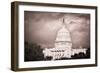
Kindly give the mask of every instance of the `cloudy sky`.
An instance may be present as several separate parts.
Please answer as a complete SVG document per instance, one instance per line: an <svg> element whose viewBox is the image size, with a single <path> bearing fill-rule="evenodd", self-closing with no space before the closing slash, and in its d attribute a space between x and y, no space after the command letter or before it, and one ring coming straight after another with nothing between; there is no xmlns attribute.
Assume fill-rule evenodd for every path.
<svg viewBox="0 0 100 73"><path fill-rule="evenodd" d="M47 47L51 48L49 47L54 47L54 45L57 33L60 28L61 30L61 28L63 24L68 28L71 33L72 43L73 44L73 48L79 48L80 46L88 48L90 47L89 43L90 45L90 15L88 14L83 14L67 13L56 13L42 12L38 12L26 11L24 12L25 18L24 17L25 23L25 41L28 42L32 43L36 43L42 46L43 48ZM62 19L64 18L64 24L62 20Z"/></svg>

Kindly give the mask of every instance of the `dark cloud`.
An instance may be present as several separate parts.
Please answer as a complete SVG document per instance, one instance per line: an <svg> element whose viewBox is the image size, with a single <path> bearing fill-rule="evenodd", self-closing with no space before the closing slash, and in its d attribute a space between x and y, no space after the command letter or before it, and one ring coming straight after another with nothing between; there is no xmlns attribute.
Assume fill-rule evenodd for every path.
<svg viewBox="0 0 100 73"><path fill-rule="evenodd" d="M88 14L82 14L66 13L67 14L63 13L57 13L41 12L37 12L25 11L25 41L33 43L36 43L42 46L43 47L54 47L54 43L55 41L56 35L59 29L61 28L62 24L66 25L66 26L69 30L71 33L72 40L73 46L73 48L77 48L80 47L80 46L89 48L90 46L89 47L90 41L90 15ZM62 19L63 17L65 21L64 22L63 24Z"/></svg>

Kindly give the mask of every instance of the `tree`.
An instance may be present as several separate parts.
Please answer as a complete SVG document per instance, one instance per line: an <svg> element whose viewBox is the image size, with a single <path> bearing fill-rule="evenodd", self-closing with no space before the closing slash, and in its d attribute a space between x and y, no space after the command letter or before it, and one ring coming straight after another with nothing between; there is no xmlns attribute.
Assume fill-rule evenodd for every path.
<svg viewBox="0 0 100 73"><path fill-rule="evenodd" d="M25 47L24 56L24 60L27 61L37 61L44 60L44 56L42 52L43 50L40 45L34 44L36 43L31 43L25 42Z"/></svg>

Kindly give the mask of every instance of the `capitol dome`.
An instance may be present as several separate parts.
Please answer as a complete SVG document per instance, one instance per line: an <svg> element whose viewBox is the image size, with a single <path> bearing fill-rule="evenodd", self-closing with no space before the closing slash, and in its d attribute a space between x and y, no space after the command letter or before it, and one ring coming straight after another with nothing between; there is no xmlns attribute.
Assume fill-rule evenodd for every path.
<svg viewBox="0 0 100 73"><path fill-rule="evenodd" d="M71 36L69 30L64 26L66 25L63 25L60 30L58 30L55 42L55 48L72 48L72 43Z"/></svg>
<svg viewBox="0 0 100 73"><path fill-rule="evenodd" d="M57 42L61 42L59 41L66 42L64 41L68 42L71 42L71 38L70 33L68 30L69 29L65 29L67 28L63 25L61 29L57 32L56 41Z"/></svg>

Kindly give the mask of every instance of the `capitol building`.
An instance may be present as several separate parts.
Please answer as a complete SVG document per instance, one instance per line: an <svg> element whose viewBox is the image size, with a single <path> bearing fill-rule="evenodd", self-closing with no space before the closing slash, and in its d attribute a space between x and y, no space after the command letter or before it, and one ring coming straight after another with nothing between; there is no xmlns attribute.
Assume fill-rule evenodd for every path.
<svg viewBox="0 0 100 73"><path fill-rule="evenodd" d="M87 48L82 48L82 47L74 49L72 47L72 40L71 35L69 31L65 26L66 25L62 25L61 29L59 29L56 36L55 43L54 42L55 47L53 48L46 48L43 50L44 58L46 58L48 56L52 57L52 60L63 58L72 58L70 57L76 54L79 54L80 52L86 54L86 52Z"/></svg>

